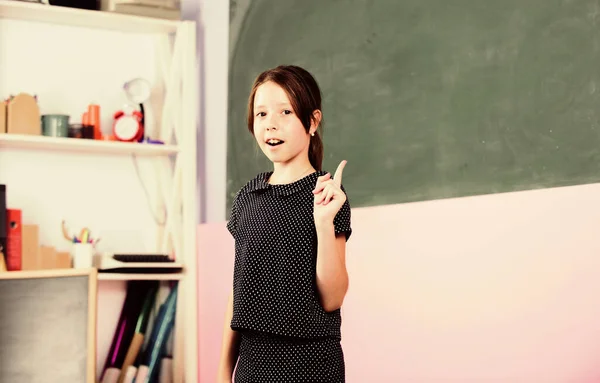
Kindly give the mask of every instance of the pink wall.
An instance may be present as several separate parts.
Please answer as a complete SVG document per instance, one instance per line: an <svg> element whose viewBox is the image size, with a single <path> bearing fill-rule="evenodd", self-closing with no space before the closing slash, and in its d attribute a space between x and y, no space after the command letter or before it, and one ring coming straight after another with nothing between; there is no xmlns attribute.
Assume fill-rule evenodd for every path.
<svg viewBox="0 0 600 383"><path fill-rule="evenodd" d="M349 383L384 381L420 383L446 381L466 383L497 382L591 383L600 381L600 233L600 185L582 186L378 207L353 210L353 235L348 244L348 264L351 280L350 290L343 309L343 333ZM226 298L230 284L233 259L233 244L224 223L199 226L200 382L213 382L218 361Z"/></svg>

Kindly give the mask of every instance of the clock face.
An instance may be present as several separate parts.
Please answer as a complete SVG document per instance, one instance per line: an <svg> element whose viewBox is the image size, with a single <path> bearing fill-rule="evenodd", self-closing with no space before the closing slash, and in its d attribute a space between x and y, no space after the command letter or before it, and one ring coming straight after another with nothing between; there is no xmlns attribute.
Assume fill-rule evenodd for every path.
<svg viewBox="0 0 600 383"><path fill-rule="evenodd" d="M139 132L140 128L138 120L133 117L134 116L126 115L121 117L115 122L114 129L114 133L117 139L124 141L130 141L134 139Z"/></svg>

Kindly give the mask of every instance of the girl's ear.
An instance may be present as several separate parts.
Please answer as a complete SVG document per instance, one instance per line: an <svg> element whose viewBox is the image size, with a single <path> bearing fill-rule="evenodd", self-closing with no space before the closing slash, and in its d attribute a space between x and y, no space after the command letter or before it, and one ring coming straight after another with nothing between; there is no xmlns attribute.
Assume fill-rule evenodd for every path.
<svg viewBox="0 0 600 383"><path fill-rule="evenodd" d="M309 134L315 134L320 124L322 118L322 114L320 110L316 109L318 110L313 111L311 119L311 125L309 129Z"/></svg>

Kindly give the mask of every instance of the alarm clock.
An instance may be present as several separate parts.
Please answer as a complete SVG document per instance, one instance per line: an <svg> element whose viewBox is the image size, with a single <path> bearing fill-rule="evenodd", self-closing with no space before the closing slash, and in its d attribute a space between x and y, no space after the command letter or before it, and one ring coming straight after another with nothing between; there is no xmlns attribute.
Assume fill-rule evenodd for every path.
<svg viewBox="0 0 600 383"><path fill-rule="evenodd" d="M142 140L144 136L143 113L132 108L125 108L124 110L116 112L114 115L113 130L114 137L119 141L130 142L138 142Z"/></svg>

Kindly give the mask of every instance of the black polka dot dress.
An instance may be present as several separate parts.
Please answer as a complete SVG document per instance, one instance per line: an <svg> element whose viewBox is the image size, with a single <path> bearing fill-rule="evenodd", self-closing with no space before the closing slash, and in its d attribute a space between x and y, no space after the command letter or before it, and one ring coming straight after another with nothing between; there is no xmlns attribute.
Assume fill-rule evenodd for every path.
<svg viewBox="0 0 600 383"><path fill-rule="evenodd" d="M235 374L235 383L324 382L345 382L344 356L341 346L341 317L339 309L328 313L321 307L316 281L317 239L313 216L313 190L318 177L327 173L318 171L292 183L280 185L272 185L267 182L272 172L261 173L241 188L234 199L230 217L227 226L235 240L235 259L233 281L233 316L230 327L241 334L240 354ZM350 206L348 198L334 219L335 232L349 238L352 232Z"/></svg>

